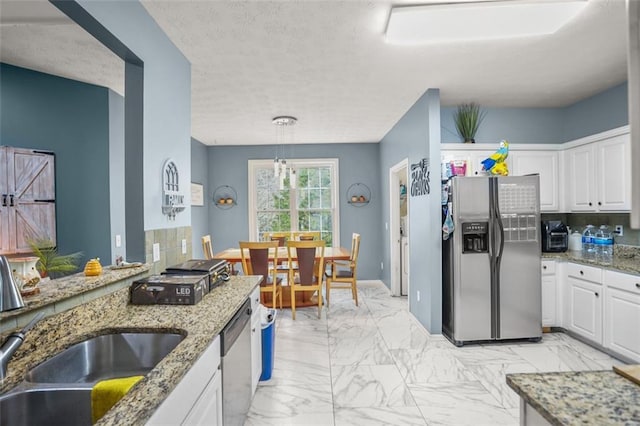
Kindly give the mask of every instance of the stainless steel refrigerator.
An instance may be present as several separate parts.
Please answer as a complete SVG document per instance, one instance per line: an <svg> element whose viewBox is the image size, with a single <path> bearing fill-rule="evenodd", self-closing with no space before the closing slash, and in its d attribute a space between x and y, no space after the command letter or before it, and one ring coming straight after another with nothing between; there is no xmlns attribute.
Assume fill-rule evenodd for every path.
<svg viewBox="0 0 640 426"><path fill-rule="evenodd" d="M443 334L458 347L467 343L514 339L540 340L542 335L541 314L541 245L539 194L539 175L507 177L453 177L449 183L449 204L454 225L453 232L443 244Z"/></svg>

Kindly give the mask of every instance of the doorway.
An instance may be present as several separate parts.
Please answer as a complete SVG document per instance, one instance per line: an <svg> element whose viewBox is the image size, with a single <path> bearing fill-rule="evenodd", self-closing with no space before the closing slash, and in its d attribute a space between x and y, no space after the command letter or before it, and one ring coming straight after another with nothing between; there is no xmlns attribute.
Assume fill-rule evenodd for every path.
<svg viewBox="0 0 640 426"><path fill-rule="evenodd" d="M389 169L390 210L389 214L390 220L390 274L391 292L393 296L408 296L409 292L409 210L408 183L408 169L409 163L407 158L401 161Z"/></svg>

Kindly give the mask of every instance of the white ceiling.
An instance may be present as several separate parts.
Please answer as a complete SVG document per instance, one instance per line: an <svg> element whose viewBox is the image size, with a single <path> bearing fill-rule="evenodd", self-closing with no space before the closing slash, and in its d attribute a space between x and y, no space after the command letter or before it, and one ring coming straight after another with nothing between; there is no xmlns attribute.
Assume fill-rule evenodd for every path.
<svg viewBox="0 0 640 426"><path fill-rule="evenodd" d="M351 0L329 1L236 1L142 0L143 5L192 64L192 136L207 145L274 144L276 135L271 120L276 115L292 115L298 118L294 136L297 143L378 142L428 88L440 88L442 102L445 106L474 100L484 106L507 107L559 107L574 103L626 80L626 24L624 0L590 0L582 14L553 35L500 41L413 46L397 46L384 43L384 30L391 5L428 3L433 1L367 1ZM0 0L0 59L8 63L108 87L123 95L124 69L122 62L77 26L72 24L54 7L45 1L19 2ZM26 11L39 11L33 17Z"/></svg>

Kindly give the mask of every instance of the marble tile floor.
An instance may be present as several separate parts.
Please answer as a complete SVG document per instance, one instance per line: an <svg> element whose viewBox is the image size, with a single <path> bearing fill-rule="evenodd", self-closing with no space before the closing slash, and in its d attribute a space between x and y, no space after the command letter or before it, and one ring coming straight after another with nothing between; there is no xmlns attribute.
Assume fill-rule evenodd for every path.
<svg viewBox="0 0 640 426"><path fill-rule="evenodd" d="M349 290L332 290L331 305L323 309L321 318L317 319L317 307L299 308L294 322L290 310L279 310L276 322L275 361L271 380L259 383L245 425L325 425L329 426L384 425L519 425L519 398L505 383L506 373L610 369L612 365L621 362L562 333L545 334L541 343L518 343L466 346L458 349L441 335L430 335L408 311L406 297L392 297L382 282L377 281L358 282L359 306L355 307Z"/></svg>

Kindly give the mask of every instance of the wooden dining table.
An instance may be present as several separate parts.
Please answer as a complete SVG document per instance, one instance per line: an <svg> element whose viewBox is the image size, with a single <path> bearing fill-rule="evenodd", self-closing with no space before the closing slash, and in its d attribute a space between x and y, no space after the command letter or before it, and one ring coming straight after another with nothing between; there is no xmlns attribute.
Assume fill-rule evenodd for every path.
<svg viewBox="0 0 640 426"><path fill-rule="evenodd" d="M235 264L242 262L241 248L228 248L213 255L213 259L227 260L231 265L232 269L235 269ZM325 247L324 252L324 261L335 260L350 260L350 249L342 247ZM311 306L317 305L317 300L313 300L313 294L310 292L296 292L296 307ZM283 307L290 307L291 303L290 292L286 280L283 283ZM278 262L288 260L287 247L278 247ZM273 308L271 297L271 293L261 293L262 303ZM272 261L275 256L275 252L271 249L269 257ZM295 250L292 250L293 260L296 260L295 254ZM246 256L249 257L247 249Z"/></svg>

